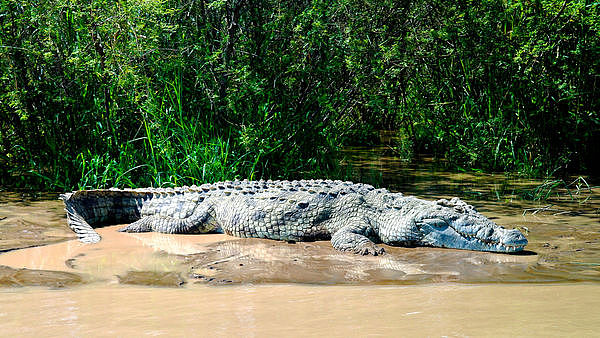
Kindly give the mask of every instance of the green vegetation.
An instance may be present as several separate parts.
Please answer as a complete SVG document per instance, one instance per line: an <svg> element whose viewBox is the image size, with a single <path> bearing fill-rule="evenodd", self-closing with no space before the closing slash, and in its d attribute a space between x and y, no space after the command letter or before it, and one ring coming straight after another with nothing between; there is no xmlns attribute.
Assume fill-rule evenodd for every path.
<svg viewBox="0 0 600 338"><path fill-rule="evenodd" d="M297 178L344 176L336 162L336 151L345 144L370 144L378 129L397 130L402 141L396 148L405 157L426 152L445 158L458 168L506 171L539 176L567 171L598 172L594 162L600 155L600 3L592 1L353 1L288 1L258 0L176 1L172 0L92 1L52 0L28 2L7 0L0 2L0 186L49 190L117 186L169 186L236 178Z"/></svg>

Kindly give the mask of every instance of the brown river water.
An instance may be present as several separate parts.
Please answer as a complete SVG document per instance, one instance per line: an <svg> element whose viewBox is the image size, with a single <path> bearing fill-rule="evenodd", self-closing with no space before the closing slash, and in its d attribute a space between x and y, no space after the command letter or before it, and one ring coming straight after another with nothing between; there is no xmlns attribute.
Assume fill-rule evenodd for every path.
<svg viewBox="0 0 600 338"><path fill-rule="evenodd" d="M556 190L547 202L523 201L517 193L538 186L540 182L507 178L503 175L452 173L438 170L432 163L425 162L418 166L405 165L384 150L373 156L373 150L354 149L351 153L352 171L357 181L375 182L392 190L427 199L460 196L496 222L508 227L518 227L528 235L527 252L519 254L501 254L430 248L386 248L387 254L381 257L362 257L336 252L328 242L289 243L255 239L240 239L220 234L201 235L131 234L115 232L119 226L98 229L103 238L100 243L91 245L78 242L67 226L62 205L55 194L28 195L0 192L0 336L105 336L109 335L288 336L600 336L600 188Z"/></svg>

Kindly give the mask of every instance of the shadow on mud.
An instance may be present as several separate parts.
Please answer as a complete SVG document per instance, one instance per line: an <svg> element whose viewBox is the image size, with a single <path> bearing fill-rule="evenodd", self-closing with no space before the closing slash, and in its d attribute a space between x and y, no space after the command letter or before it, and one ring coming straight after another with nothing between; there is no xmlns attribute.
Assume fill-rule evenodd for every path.
<svg viewBox="0 0 600 338"><path fill-rule="evenodd" d="M511 253L508 253L508 255L521 256L536 256L539 254L536 252L527 250L523 250L523 251Z"/></svg>

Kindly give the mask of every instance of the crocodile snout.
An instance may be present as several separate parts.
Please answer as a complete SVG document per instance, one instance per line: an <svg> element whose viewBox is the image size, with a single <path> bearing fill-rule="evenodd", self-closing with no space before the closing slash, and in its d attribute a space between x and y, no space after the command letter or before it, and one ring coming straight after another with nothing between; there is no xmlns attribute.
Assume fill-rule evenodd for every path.
<svg viewBox="0 0 600 338"><path fill-rule="evenodd" d="M513 230L508 230L506 234L503 242L507 245L514 246L524 246L528 244L528 242L524 235L518 230L516 229L511 229Z"/></svg>

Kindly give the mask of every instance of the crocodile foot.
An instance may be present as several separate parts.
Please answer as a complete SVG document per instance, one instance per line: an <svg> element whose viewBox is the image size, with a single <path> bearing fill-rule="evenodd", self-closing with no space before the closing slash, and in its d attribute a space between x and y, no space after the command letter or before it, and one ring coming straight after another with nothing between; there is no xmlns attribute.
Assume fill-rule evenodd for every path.
<svg viewBox="0 0 600 338"><path fill-rule="evenodd" d="M371 245L366 245L356 248L354 251L355 254L364 255L370 255L377 256L384 255L385 253L385 249L377 246L373 244L369 244Z"/></svg>
<svg viewBox="0 0 600 338"><path fill-rule="evenodd" d="M333 247L337 250L345 252L350 252L361 255L371 255L376 256L384 254L385 250L374 244L370 239L363 235L361 229L354 227L345 227L333 234L331 240Z"/></svg>

